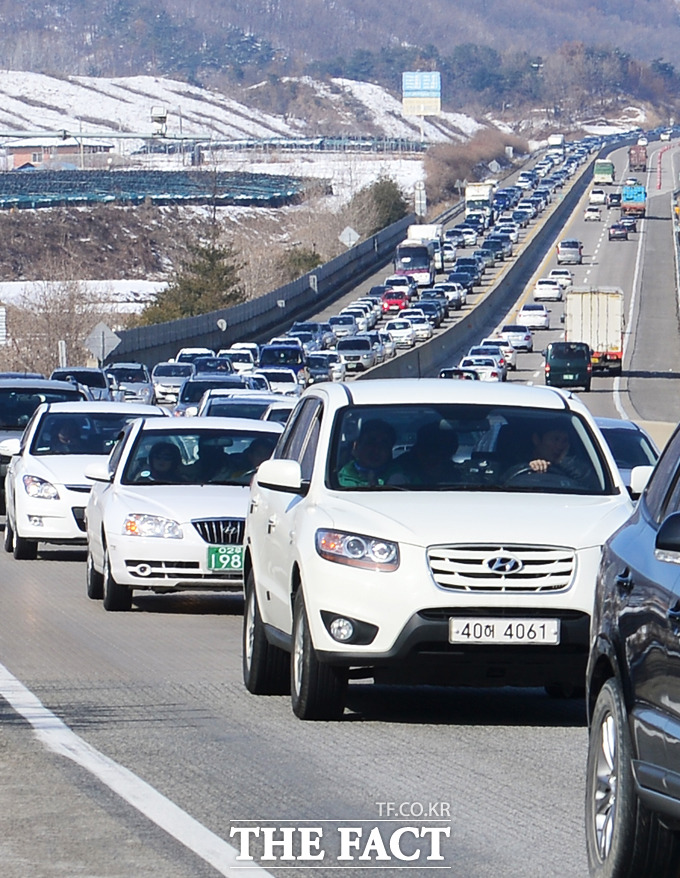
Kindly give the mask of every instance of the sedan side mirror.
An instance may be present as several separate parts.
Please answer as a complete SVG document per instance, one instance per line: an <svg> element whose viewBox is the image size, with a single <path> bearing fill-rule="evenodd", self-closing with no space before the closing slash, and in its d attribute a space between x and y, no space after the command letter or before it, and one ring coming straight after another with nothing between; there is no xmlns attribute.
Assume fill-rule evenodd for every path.
<svg viewBox="0 0 680 878"><path fill-rule="evenodd" d="M90 464L85 469L85 477L93 481L111 483L113 478L109 470L108 461L103 461Z"/></svg>
<svg viewBox="0 0 680 878"><path fill-rule="evenodd" d="M4 439L0 444L0 456L6 457L10 457L20 454L21 442L20 438L13 438Z"/></svg>

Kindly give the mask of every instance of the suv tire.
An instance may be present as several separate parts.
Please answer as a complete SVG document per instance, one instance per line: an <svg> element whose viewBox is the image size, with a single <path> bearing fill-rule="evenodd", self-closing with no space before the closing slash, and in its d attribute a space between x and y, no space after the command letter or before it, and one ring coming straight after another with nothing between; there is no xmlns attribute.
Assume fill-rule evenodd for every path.
<svg viewBox="0 0 680 878"><path fill-rule="evenodd" d="M628 726L626 709L620 687L614 679L609 679L600 690L592 715L586 777L586 843L591 878L633 878L644 875L660 878L670 878L678 873L679 836L661 826L657 818L637 799L632 768L633 753Z"/></svg>
<svg viewBox="0 0 680 878"><path fill-rule="evenodd" d="M257 599L254 576L251 570L247 578L245 590L245 601L243 621L242 666L244 683L249 693L257 695L285 695L290 693L290 662L288 654L267 641Z"/></svg>
<svg viewBox="0 0 680 878"><path fill-rule="evenodd" d="M294 603L293 636L290 671L292 708L295 715L302 720L337 720L343 715L348 678L346 671L318 661L311 639L302 589L298 588Z"/></svg>

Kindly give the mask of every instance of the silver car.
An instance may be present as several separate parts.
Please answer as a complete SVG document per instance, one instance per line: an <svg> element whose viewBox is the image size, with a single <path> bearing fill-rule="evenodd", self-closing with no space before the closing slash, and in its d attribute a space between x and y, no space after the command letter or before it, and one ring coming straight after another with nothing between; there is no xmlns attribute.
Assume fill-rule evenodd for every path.
<svg viewBox="0 0 680 878"><path fill-rule="evenodd" d="M359 335L348 338L338 339L337 351L345 364L347 371L362 371L371 368L376 365L376 355L371 338L366 335Z"/></svg>
<svg viewBox="0 0 680 878"><path fill-rule="evenodd" d="M176 404L178 397L179 391L185 379L190 377L196 372L193 363L163 362L157 364L152 371L152 379L157 402L161 404Z"/></svg>
<svg viewBox="0 0 680 878"><path fill-rule="evenodd" d="M154 386L147 367L140 363L116 363L106 368L107 374L115 379L119 389L124 393L122 401L146 404L154 404L156 400Z"/></svg>

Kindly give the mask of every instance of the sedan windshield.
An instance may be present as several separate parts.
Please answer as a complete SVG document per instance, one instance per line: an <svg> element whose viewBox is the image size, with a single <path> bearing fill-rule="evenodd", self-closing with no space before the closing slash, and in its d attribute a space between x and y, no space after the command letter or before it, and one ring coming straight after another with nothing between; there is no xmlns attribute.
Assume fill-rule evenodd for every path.
<svg viewBox="0 0 680 878"><path fill-rule="evenodd" d="M91 455L108 455L124 427L139 414L133 414L104 412L82 414L74 413L44 413L35 432L30 451L33 456L86 454Z"/></svg>
<svg viewBox="0 0 680 878"><path fill-rule="evenodd" d="M280 428L272 426L269 431L240 429L209 430L200 428L174 432L150 430L141 431L124 465L121 483L125 485L198 485L203 484L248 485L252 474L260 463L270 457L276 444Z"/></svg>

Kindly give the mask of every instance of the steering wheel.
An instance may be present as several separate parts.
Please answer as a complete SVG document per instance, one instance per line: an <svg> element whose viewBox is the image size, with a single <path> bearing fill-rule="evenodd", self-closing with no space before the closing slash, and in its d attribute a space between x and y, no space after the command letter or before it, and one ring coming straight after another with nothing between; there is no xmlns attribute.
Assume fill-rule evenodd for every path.
<svg viewBox="0 0 680 878"><path fill-rule="evenodd" d="M529 464L522 464L510 470L509 474L502 479L502 487L525 486L529 487L536 484L539 478L543 486L550 487L570 488L577 487L577 482L558 464L551 463L546 471L533 470Z"/></svg>

